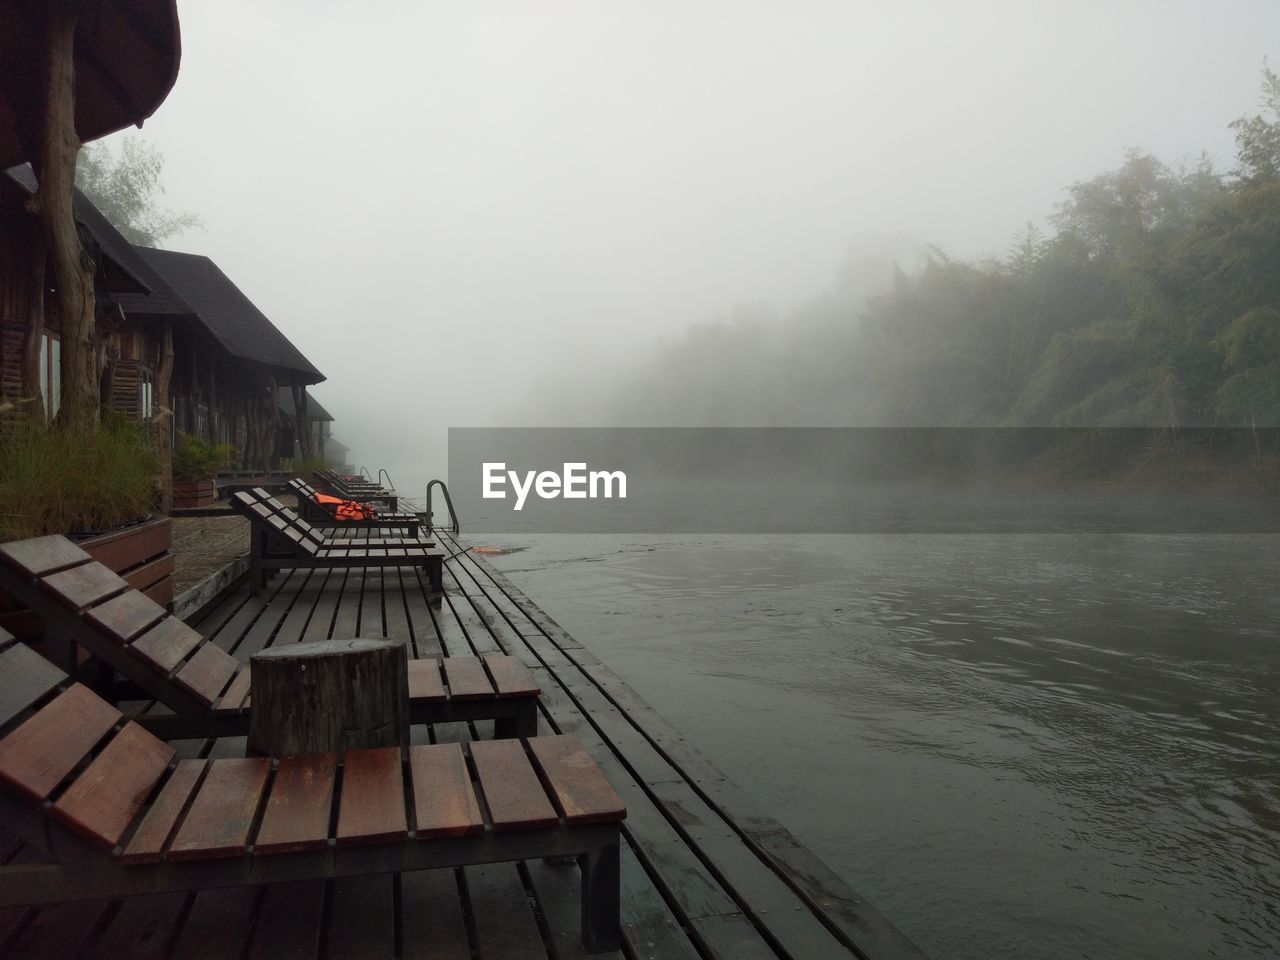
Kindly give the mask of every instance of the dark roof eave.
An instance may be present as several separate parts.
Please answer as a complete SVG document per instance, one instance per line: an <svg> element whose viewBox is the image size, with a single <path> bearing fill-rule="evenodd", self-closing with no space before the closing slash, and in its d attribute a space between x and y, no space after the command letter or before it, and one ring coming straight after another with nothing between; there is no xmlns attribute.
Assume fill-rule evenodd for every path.
<svg viewBox="0 0 1280 960"><path fill-rule="evenodd" d="M159 108L176 82L182 52L176 0L101 0L93 17L83 18L77 31L74 59L76 132L84 143L132 126L139 126ZM33 117L43 109L31 92L37 89L43 45L35 40L38 30L28 4L7 3L0 8L0 169L33 159L34 148L28 137Z"/></svg>

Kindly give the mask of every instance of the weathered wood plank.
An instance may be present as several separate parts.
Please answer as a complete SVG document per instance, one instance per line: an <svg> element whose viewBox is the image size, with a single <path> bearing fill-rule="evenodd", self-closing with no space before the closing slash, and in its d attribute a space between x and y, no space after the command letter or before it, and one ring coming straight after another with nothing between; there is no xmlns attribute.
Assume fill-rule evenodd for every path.
<svg viewBox="0 0 1280 960"><path fill-rule="evenodd" d="M15 644L0 652L0 676L5 676L5 682L0 688L0 728L54 690L66 678L66 674L24 644Z"/></svg>
<svg viewBox="0 0 1280 960"><path fill-rule="evenodd" d="M622 819L626 813L624 804L576 737L570 736L544 736L528 740L529 750L551 788L554 800L567 823L611 822Z"/></svg>
<svg viewBox="0 0 1280 960"><path fill-rule="evenodd" d="M238 661L215 645L207 643L200 647L174 677L175 682L210 706L220 695L240 666Z"/></svg>
<svg viewBox="0 0 1280 960"><path fill-rule="evenodd" d="M416 835L420 837L460 836L483 831L483 819L473 791L469 773L461 747L455 743L410 747L409 754L416 828Z"/></svg>
<svg viewBox="0 0 1280 960"><path fill-rule="evenodd" d="M520 741L515 740L472 741L470 749L494 829L504 830L554 825L558 820L556 812L546 795Z"/></svg>
<svg viewBox="0 0 1280 960"><path fill-rule="evenodd" d="M449 869L407 872L400 876L401 892L402 960L472 960L455 870Z"/></svg>
<svg viewBox="0 0 1280 960"><path fill-rule="evenodd" d="M241 887L206 890L197 893L170 953L175 960L238 960L244 953L253 924L256 901L262 892L260 888Z"/></svg>
<svg viewBox="0 0 1280 960"><path fill-rule="evenodd" d="M205 760L185 759L179 762L127 845L120 859L125 863L143 863L159 861L206 768Z"/></svg>
<svg viewBox="0 0 1280 960"><path fill-rule="evenodd" d="M40 908L17 941L9 945L5 955L6 960L52 960L56 958L77 958L83 955L86 943L112 904L107 900L92 900L52 905Z"/></svg>
<svg viewBox="0 0 1280 960"><path fill-rule="evenodd" d="M118 642L126 643L156 623L167 614L162 606L141 593L131 590L95 606L86 612L85 618Z"/></svg>
<svg viewBox="0 0 1280 960"><path fill-rule="evenodd" d="M259 920L253 931L247 960L311 960L320 956L320 940L324 925L325 883L321 881L294 882L267 886L259 910Z"/></svg>
<svg viewBox="0 0 1280 960"><path fill-rule="evenodd" d="M337 833L338 844L346 844L386 840L406 836L408 830L404 800L402 765L398 746L347 751L344 760Z"/></svg>
<svg viewBox="0 0 1280 960"><path fill-rule="evenodd" d="M74 684L10 733L0 744L0 780L11 785L30 798L43 801L120 719L121 713L80 684Z"/></svg>
<svg viewBox="0 0 1280 960"><path fill-rule="evenodd" d="M244 758L213 761L168 851L168 859L175 860L236 856L246 852L249 835L271 765L267 758Z"/></svg>
<svg viewBox="0 0 1280 960"><path fill-rule="evenodd" d="M246 707L249 697L251 685L251 671L248 666L241 666L238 670L224 693L217 702L216 706L217 710L240 710Z"/></svg>
<svg viewBox="0 0 1280 960"><path fill-rule="evenodd" d="M167 955L169 945L176 936L178 924L185 909L189 893L166 893L135 897L124 900L108 926L96 936L82 956L86 960L160 960Z"/></svg>
<svg viewBox="0 0 1280 960"><path fill-rule="evenodd" d="M37 578L61 569L86 563L93 558L85 551L61 535L48 535L40 537L0 544L0 560L14 567L30 577Z"/></svg>
<svg viewBox="0 0 1280 960"><path fill-rule="evenodd" d="M506 655L488 654L483 658L498 695L502 697L512 697L535 696L541 692L538 682L522 661L515 657Z"/></svg>
<svg viewBox="0 0 1280 960"><path fill-rule="evenodd" d="M454 657L444 658L443 668L451 699L456 700L482 699L494 696L495 692L481 660L475 657Z"/></svg>
<svg viewBox="0 0 1280 960"><path fill-rule="evenodd" d="M254 844L255 853L276 853L324 847L327 843L337 763L336 754L290 756L280 759L261 826Z"/></svg>
<svg viewBox="0 0 1280 960"><path fill-rule="evenodd" d="M526 960L547 956L541 935L516 866L510 862L465 868L464 872L478 940L479 954L487 960Z"/></svg>
<svg viewBox="0 0 1280 960"><path fill-rule="evenodd" d="M89 563L44 577L41 582L47 590L62 603L74 610L81 611L129 587L126 581L107 568L97 563Z"/></svg>
<svg viewBox="0 0 1280 960"><path fill-rule="evenodd" d="M130 645L131 651L167 675L193 650L204 640L199 633L174 617L166 617Z"/></svg>
<svg viewBox="0 0 1280 960"><path fill-rule="evenodd" d="M131 721L116 735L53 805L52 814L75 830L109 850L115 847L168 767L175 754L174 749Z"/></svg>
<svg viewBox="0 0 1280 960"><path fill-rule="evenodd" d="M524 866L528 880L553 941L554 953L558 960L587 960L592 957L607 960L622 960L622 951L588 954L582 945L580 933L581 901L581 873L576 864L544 861L526 861ZM686 960L694 960L696 953L692 953ZM624 935L629 937L629 932L624 924ZM680 960L677 954L671 960Z"/></svg>
<svg viewBox="0 0 1280 960"><path fill-rule="evenodd" d="M409 692L410 699L419 702L444 702L447 696L439 661L434 658L412 660L407 663Z"/></svg>
<svg viewBox="0 0 1280 960"><path fill-rule="evenodd" d="M391 958L395 956L395 939L393 877L389 875L344 878L334 882L327 927L326 960L369 960L373 958Z"/></svg>

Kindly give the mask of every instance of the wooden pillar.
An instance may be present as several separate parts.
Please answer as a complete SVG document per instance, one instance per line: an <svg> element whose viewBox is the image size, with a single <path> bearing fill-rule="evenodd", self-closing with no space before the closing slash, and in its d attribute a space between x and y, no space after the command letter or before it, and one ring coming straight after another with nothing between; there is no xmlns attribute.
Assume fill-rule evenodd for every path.
<svg viewBox="0 0 1280 960"><path fill-rule="evenodd" d="M255 654L251 659L251 711L247 751L250 755L279 756L387 746L407 747L409 728L406 644L398 640L356 638L285 644Z"/></svg>
<svg viewBox="0 0 1280 960"><path fill-rule="evenodd" d="M57 294L46 305L47 319L61 332L61 406L57 419L71 429L84 435L95 429L99 416L99 383L97 374L93 276L96 268L79 241L72 206L76 161L81 145L74 123L74 44L80 5L72 0L52 0L32 7L43 29L44 60L43 90L44 112L35 167L39 187L28 203L28 208L38 221L48 259L49 279Z"/></svg>
<svg viewBox="0 0 1280 960"><path fill-rule="evenodd" d="M172 489L173 417L171 384L174 366L174 346L172 321L164 320L163 327L160 363L153 382L152 413L151 425L153 429L160 461L160 474L159 483L161 498L161 514L168 514L172 506Z"/></svg>

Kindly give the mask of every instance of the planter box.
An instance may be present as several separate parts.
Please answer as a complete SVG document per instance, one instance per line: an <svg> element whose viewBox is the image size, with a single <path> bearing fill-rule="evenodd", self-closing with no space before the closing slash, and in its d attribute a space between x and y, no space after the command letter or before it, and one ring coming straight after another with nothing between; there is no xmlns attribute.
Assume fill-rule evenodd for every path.
<svg viewBox="0 0 1280 960"><path fill-rule="evenodd" d="M162 605L167 605L172 601L174 592L172 578L174 559L170 551L172 536L172 519L160 517L128 528L82 541L79 545L98 561L119 574L131 585Z"/></svg>
<svg viewBox="0 0 1280 960"><path fill-rule="evenodd" d="M174 598L173 572L175 560L170 551L172 536L172 519L161 517L139 523L121 530L80 541L79 545L94 558L120 575L132 586L167 608ZM33 640L43 634L43 621L31 610L11 608L0 614L0 626L22 639Z"/></svg>
<svg viewBox="0 0 1280 960"><path fill-rule="evenodd" d="M202 480L173 480L173 497L172 506L177 507L203 507L216 503L218 496L217 488L214 479Z"/></svg>

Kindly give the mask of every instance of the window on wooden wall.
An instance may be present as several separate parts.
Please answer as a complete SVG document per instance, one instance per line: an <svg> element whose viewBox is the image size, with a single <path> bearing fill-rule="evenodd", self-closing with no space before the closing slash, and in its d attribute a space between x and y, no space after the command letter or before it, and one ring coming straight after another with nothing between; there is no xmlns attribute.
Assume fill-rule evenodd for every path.
<svg viewBox="0 0 1280 960"><path fill-rule="evenodd" d="M139 416L144 422L149 422L153 415L153 387L151 371L141 367L139 371L139 400L138 404Z"/></svg>
<svg viewBox="0 0 1280 960"><path fill-rule="evenodd" d="M60 340L45 333L42 337L40 351L40 387L41 395L48 418L52 420L60 408Z"/></svg>

